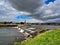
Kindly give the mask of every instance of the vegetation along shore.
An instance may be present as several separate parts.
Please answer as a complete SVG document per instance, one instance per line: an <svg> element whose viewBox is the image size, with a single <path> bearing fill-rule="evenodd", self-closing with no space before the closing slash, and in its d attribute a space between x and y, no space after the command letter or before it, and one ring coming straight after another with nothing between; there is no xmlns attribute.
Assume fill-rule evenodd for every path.
<svg viewBox="0 0 60 45"><path fill-rule="evenodd" d="M27 40L20 43L21 42L15 42L14 45L60 45L60 29L53 29L48 31L47 31L38 35L32 39Z"/></svg>

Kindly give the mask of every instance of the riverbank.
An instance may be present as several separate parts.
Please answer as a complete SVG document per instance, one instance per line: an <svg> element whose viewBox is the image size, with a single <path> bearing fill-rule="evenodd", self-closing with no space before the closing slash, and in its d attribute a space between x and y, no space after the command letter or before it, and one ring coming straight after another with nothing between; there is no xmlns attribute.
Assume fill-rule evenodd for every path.
<svg viewBox="0 0 60 45"><path fill-rule="evenodd" d="M24 37L24 40L19 43L35 38L38 35L49 30L49 29L35 29L34 32L31 31L30 33L28 33L26 32L26 33L23 33L25 37ZM27 34L26 33L27 33ZM27 35L28 34L28 35Z"/></svg>
<svg viewBox="0 0 60 45"><path fill-rule="evenodd" d="M54 29L47 31L38 35L32 39L24 41L20 43L19 42L15 42L15 44L13 45L60 45L60 29Z"/></svg>
<svg viewBox="0 0 60 45"><path fill-rule="evenodd" d="M15 24L0 24L0 27L17 27L19 25Z"/></svg>

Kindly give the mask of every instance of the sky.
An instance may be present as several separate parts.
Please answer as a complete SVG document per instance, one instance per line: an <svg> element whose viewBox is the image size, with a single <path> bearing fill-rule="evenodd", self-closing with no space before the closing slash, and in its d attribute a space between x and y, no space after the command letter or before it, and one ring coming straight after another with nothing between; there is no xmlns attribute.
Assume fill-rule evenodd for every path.
<svg viewBox="0 0 60 45"><path fill-rule="evenodd" d="M19 22L27 20L25 21L30 22L36 22L34 23L38 22L40 23L49 22L60 22L60 0L24 0L26 1L22 0L0 0L0 21L8 21Z"/></svg>
<svg viewBox="0 0 60 45"><path fill-rule="evenodd" d="M45 3L45 4L49 4L50 2L54 2L56 0L46 0Z"/></svg>

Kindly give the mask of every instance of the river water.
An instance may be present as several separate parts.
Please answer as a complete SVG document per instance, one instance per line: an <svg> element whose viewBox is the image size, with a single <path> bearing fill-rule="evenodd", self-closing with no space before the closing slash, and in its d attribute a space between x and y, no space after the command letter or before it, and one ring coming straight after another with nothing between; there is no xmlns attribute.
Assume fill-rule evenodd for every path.
<svg viewBox="0 0 60 45"><path fill-rule="evenodd" d="M0 45L13 45L14 42L17 37L20 39L24 38L23 34L21 34L17 28L11 28L4 27L0 28ZM39 26L32 26L29 28L42 28L46 29L44 28L51 29L56 28L60 28L60 26L47 25L42 25L44 26L37 25Z"/></svg>
<svg viewBox="0 0 60 45"><path fill-rule="evenodd" d="M23 38L23 36L20 32L19 33L17 28L8 28L4 27L6 28L2 27L4 28L0 28L0 45L13 45L14 42L17 37L21 39Z"/></svg>
<svg viewBox="0 0 60 45"><path fill-rule="evenodd" d="M31 27L36 28L48 29L51 29L60 28L60 25L39 25L35 26L31 26Z"/></svg>

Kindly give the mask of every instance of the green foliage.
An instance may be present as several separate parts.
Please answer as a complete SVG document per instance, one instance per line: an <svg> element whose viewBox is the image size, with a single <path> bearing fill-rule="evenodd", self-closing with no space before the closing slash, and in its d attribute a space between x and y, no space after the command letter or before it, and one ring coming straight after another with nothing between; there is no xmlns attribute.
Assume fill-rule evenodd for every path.
<svg viewBox="0 0 60 45"><path fill-rule="evenodd" d="M44 33L40 34L33 39L23 42L20 44L21 43L16 43L16 45L60 45L60 29L56 29L52 31L49 31L48 33L48 31Z"/></svg>
<svg viewBox="0 0 60 45"><path fill-rule="evenodd" d="M0 24L4 24L4 22L0 22Z"/></svg>
<svg viewBox="0 0 60 45"><path fill-rule="evenodd" d="M15 42L14 45L20 45L20 43L19 42Z"/></svg>
<svg viewBox="0 0 60 45"><path fill-rule="evenodd" d="M0 22L0 24L10 24L14 22L12 22Z"/></svg>

